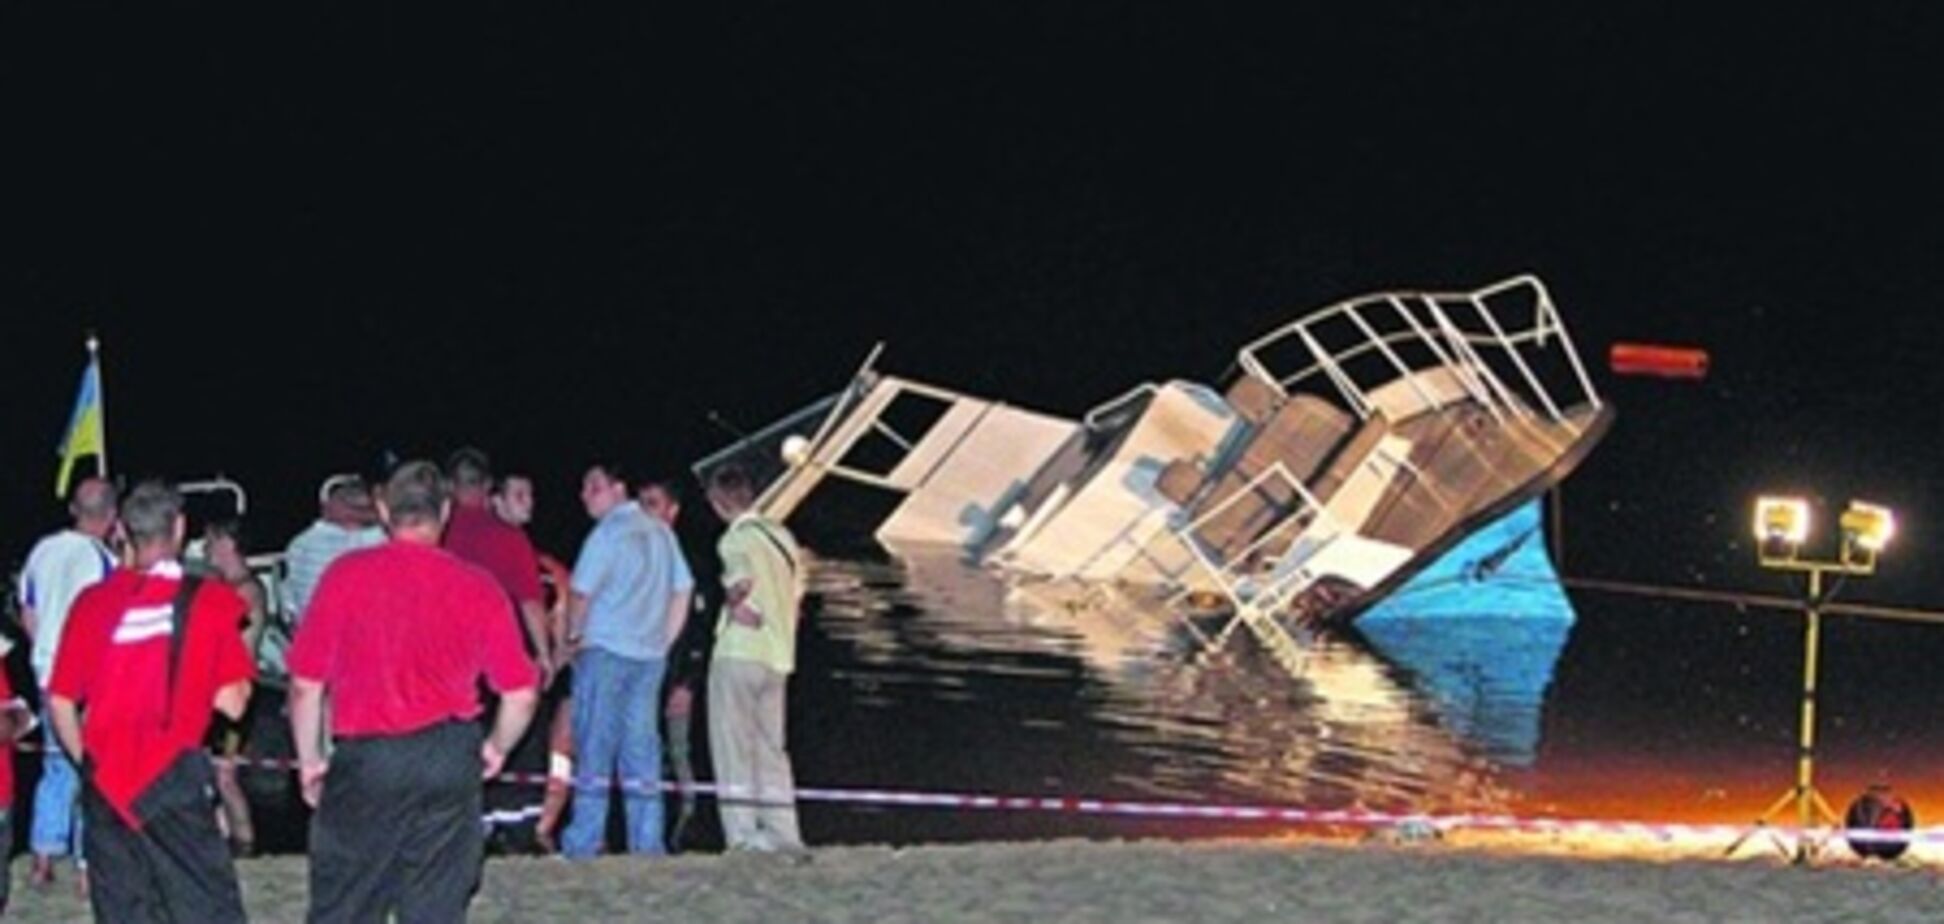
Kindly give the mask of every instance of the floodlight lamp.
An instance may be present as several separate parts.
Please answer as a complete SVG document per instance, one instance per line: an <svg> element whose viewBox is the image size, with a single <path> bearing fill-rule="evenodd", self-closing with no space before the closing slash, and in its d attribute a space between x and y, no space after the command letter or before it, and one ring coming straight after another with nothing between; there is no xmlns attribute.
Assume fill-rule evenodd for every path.
<svg viewBox="0 0 1944 924"><path fill-rule="evenodd" d="M781 448L781 455L784 462L793 467L802 465L809 457L809 439L799 434L791 434L782 441Z"/></svg>
<svg viewBox="0 0 1944 924"><path fill-rule="evenodd" d="M1895 515L1889 508L1878 504L1857 501L1853 501L1840 517L1840 527L1846 540L1860 550L1874 554L1881 551L1895 534Z"/></svg>
<svg viewBox="0 0 1944 924"><path fill-rule="evenodd" d="M1757 499L1753 524L1756 539L1764 544L1779 543L1793 547L1801 545L1807 538L1809 530L1809 507L1807 501L1799 498L1769 497L1765 496Z"/></svg>

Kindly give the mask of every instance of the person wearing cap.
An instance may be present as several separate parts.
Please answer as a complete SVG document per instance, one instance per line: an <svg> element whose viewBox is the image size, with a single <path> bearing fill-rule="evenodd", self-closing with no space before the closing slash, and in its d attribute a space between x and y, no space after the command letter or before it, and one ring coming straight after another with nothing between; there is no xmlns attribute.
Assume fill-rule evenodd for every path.
<svg viewBox="0 0 1944 924"><path fill-rule="evenodd" d="M91 865L89 897L96 921L245 921L234 863L210 805L215 772L203 745L214 711L238 719L246 708L255 671L239 631L249 606L228 584L185 574L179 559L185 531L181 494L161 482L145 482L132 490L121 508L133 560L78 596L58 650L50 685L49 715L64 751L83 768L82 810L87 823L86 848Z"/></svg>
<svg viewBox="0 0 1944 924"><path fill-rule="evenodd" d="M462 920L479 876L483 855L482 780L496 775L532 719L539 673L524 649L508 596L488 573L439 547L451 504L439 468L426 460L398 466L377 505L392 538L382 545L345 553L324 572L289 652L291 725L304 800L315 808L309 835L311 922ZM499 694L496 712L483 724L480 681ZM331 753L323 756L323 698L330 696Z"/></svg>
<svg viewBox="0 0 1944 924"><path fill-rule="evenodd" d="M70 526L37 542L30 553L19 579L19 600L22 624L32 642L30 660L42 704L49 702L46 694L58 646L74 600L85 589L109 576L116 560L107 543L117 528L117 489L104 478L83 479L74 487L69 500ZM34 857L28 878L38 886L53 882L55 857L74 855L81 872L82 825L75 811L81 783L75 769L58 747L51 724L42 721L46 756L35 792L28 843Z"/></svg>
<svg viewBox="0 0 1944 924"><path fill-rule="evenodd" d="M325 569L339 556L352 550L374 546L384 541L385 533L378 523L370 489L362 478L355 475L337 475L327 480L320 490L320 517L290 541L284 553L285 572L281 585L283 611L294 626L303 619L312 593Z"/></svg>

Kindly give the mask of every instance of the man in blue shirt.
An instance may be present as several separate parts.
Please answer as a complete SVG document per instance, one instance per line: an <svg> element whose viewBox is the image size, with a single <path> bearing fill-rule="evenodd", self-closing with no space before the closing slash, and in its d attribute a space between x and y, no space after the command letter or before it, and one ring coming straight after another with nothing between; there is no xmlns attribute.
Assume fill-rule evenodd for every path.
<svg viewBox="0 0 1944 924"><path fill-rule="evenodd" d="M565 643L574 654L572 727L578 753L572 817L561 839L562 854L573 859L599 854L607 818L610 781L618 771L623 786L630 853L663 853L663 805L660 791L661 745L657 726L661 689L669 650L688 616L693 578L673 532L664 523L646 514L630 496L625 474L610 462L591 465L582 479L581 500L596 525L585 540L573 569Z"/></svg>

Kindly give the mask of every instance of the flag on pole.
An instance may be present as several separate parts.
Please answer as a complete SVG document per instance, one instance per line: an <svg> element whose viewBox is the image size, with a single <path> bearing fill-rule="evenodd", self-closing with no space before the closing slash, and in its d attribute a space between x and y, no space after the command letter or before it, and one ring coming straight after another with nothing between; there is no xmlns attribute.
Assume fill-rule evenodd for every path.
<svg viewBox="0 0 1944 924"><path fill-rule="evenodd" d="M55 487L56 497L66 496L74 465L78 458L85 455L96 455L98 469L105 469L105 436L103 419L101 382L97 355L91 340L89 362L83 373L76 400L66 432L56 451L61 460Z"/></svg>

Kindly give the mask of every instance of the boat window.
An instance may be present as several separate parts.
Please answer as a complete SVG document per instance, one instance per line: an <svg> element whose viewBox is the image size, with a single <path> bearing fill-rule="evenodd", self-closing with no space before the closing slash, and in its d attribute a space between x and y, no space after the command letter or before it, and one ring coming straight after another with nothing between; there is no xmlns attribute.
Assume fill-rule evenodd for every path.
<svg viewBox="0 0 1944 924"><path fill-rule="evenodd" d="M951 401L903 390L880 413L875 424L850 449L840 462L845 467L879 476L887 476L932 429L952 406Z"/></svg>

